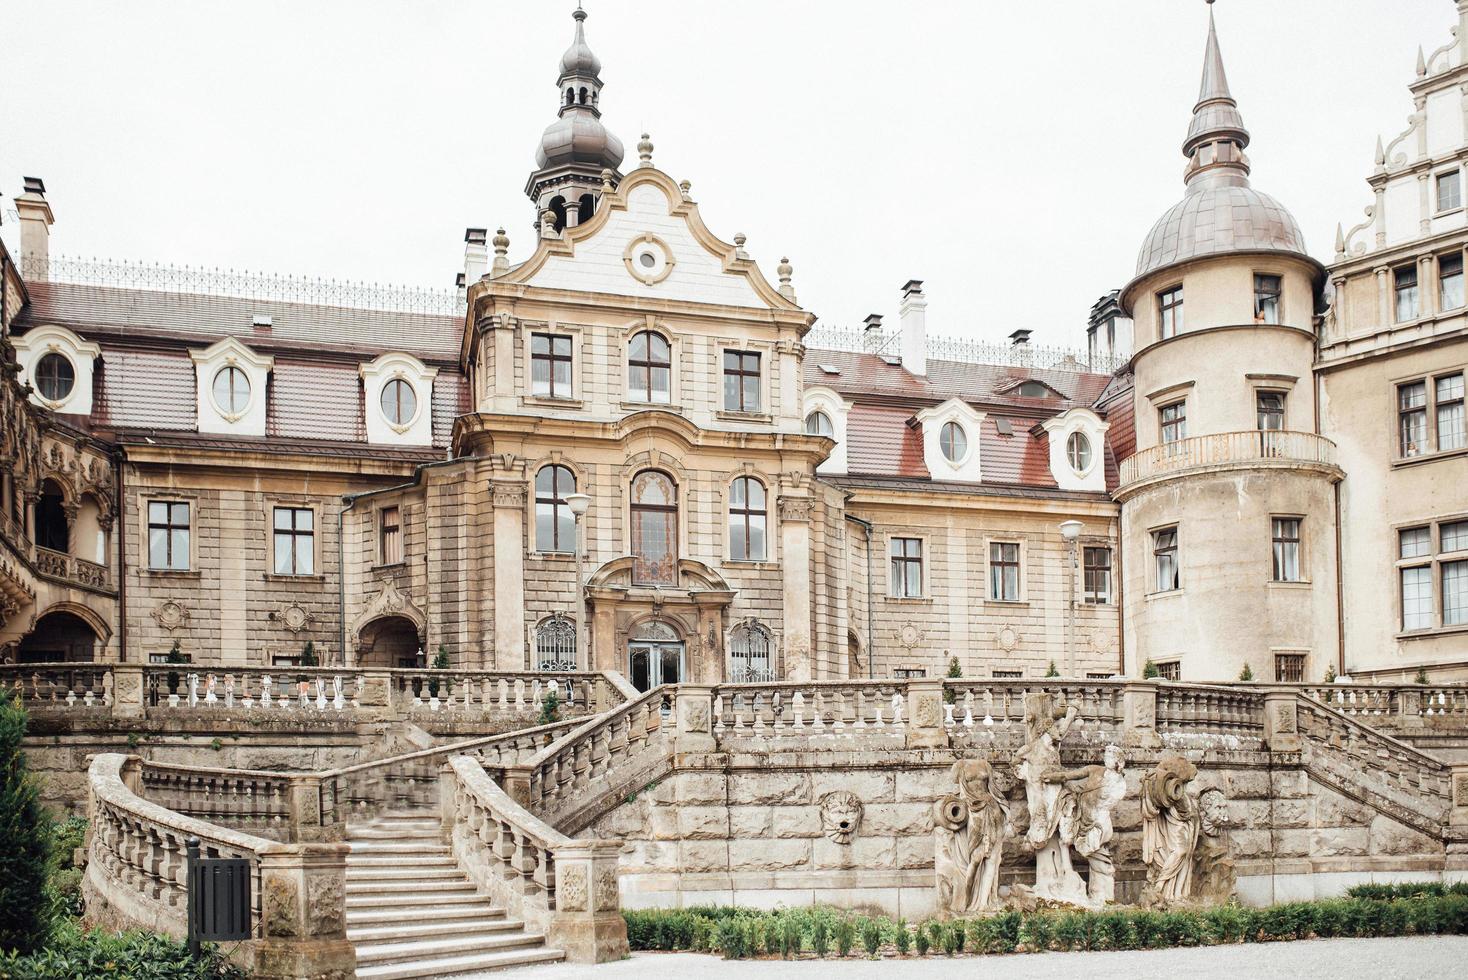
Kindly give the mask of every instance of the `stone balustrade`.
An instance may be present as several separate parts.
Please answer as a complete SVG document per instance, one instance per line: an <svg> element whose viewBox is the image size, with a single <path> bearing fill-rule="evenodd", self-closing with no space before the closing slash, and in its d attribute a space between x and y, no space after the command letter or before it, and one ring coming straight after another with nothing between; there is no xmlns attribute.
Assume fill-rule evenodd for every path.
<svg viewBox="0 0 1468 980"><path fill-rule="evenodd" d="M1157 728L1164 742L1176 748L1189 747L1190 741L1198 747L1257 748L1265 734L1264 712L1265 698L1261 691L1228 687L1163 682L1157 685Z"/></svg>
<svg viewBox="0 0 1468 980"><path fill-rule="evenodd" d="M628 954L626 928L620 912L619 869L620 841L572 840L530 813L497 785L477 759L459 754L450 759L441 776L441 814L446 837L459 864L479 888L532 929L544 933L550 946L563 950L571 962L596 963L622 959Z"/></svg>
<svg viewBox="0 0 1468 980"><path fill-rule="evenodd" d="M299 816L292 813L293 784L303 777L279 772L203 768L144 761L140 773L141 794L151 801L185 816L256 834L275 840L299 839Z"/></svg>
<svg viewBox="0 0 1468 980"><path fill-rule="evenodd" d="M716 737L840 734L874 734L884 732L901 735L905 728L906 683L899 681L850 681L801 683L729 684L714 687L712 704L713 732Z"/></svg>
<svg viewBox="0 0 1468 980"><path fill-rule="evenodd" d="M569 719L516 732L468 740L320 773L314 776L319 785L319 822L323 828L339 828L350 820L369 818L377 812L394 809L419 809L437 805L439 772L449 757L462 755L474 758L479 764L497 771L522 763L584 723L579 719Z"/></svg>
<svg viewBox="0 0 1468 980"><path fill-rule="evenodd" d="M11 691L13 696L29 711L86 711L111 709L113 701L113 675L111 666L69 663L9 665L0 667L0 685Z"/></svg>
<svg viewBox="0 0 1468 980"><path fill-rule="evenodd" d="M1315 685L1289 685L1302 693L1346 715L1371 719L1455 717L1468 723L1468 686L1355 684L1319 684Z"/></svg>
<svg viewBox="0 0 1468 980"><path fill-rule="evenodd" d="M36 546L34 566L37 574L56 579L60 579L92 590L107 591L112 589L110 571L107 566L61 552Z"/></svg>
<svg viewBox="0 0 1468 980"><path fill-rule="evenodd" d="M187 665L150 665L143 668L144 703L150 709L161 708L242 712L334 712L355 711L360 708L365 686L365 672L335 668L234 668L202 669Z"/></svg>
<svg viewBox="0 0 1468 980"><path fill-rule="evenodd" d="M1328 439L1311 432L1247 430L1186 438L1137 452L1120 463L1121 493L1134 489L1133 484L1159 477L1173 476L1183 471L1216 467L1247 465L1288 465L1311 464L1324 467L1336 467L1336 445Z"/></svg>
<svg viewBox="0 0 1468 980"><path fill-rule="evenodd" d="M109 928L148 929L182 938L187 933L187 843L192 838L199 841L203 858L239 858L249 862L252 938L233 950L233 957L255 977L270 979L292 977L351 977L355 971L355 952L345 936L344 892L346 845L325 843L283 843L232 830L176 812L141 796L144 763L135 756L107 754L94 757L89 768L89 803L88 860L83 885L88 923Z"/></svg>
<svg viewBox="0 0 1468 980"><path fill-rule="evenodd" d="M562 714L586 714L605 710L625 700L620 690L601 673L585 672L531 672L521 673L439 670L389 670L390 701L402 711L414 713L425 711L457 715L512 714L536 715L549 692L554 691Z"/></svg>

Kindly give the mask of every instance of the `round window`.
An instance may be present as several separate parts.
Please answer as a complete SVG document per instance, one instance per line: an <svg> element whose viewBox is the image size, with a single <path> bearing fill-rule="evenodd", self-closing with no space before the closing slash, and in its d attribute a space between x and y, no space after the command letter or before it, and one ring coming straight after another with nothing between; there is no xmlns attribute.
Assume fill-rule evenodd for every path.
<svg viewBox="0 0 1468 980"><path fill-rule="evenodd" d="M658 262L657 257L650 251L643 251L638 257L638 262L644 269L651 270L657 266Z"/></svg>
<svg viewBox="0 0 1468 980"><path fill-rule="evenodd" d="M213 384L213 397L218 410L227 415L240 415L246 410L250 399L250 384L247 376L243 370L234 366L228 366L219 371L215 376Z"/></svg>
<svg viewBox="0 0 1468 980"><path fill-rule="evenodd" d="M42 397L50 402L60 402L67 398L73 390L75 382L75 371L71 362L63 354L51 352L44 355L38 362L35 373L36 386Z"/></svg>
<svg viewBox="0 0 1468 980"><path fill-rule="evenodd" d="M1083 432L1073 432L1067 440L1067 455L1070 466L1078 473L1083 473L1089 469L1092 459L1092 449L1089 439Z"/></svg>
<svg viewBox="0 0 1468 980"><path fill-rule="evenodd" d="M411 385L403 379L391 379L383 388L380 399L382 412L389 422L395 425L408 425L415 416L417 410L415 393Z"/></svg>
<svg viewBox="0 0 1468 980"><path fill-rule="evenodd" d="M962 426L955 422L947 422L940 431L940 448L945 458L951 463L957 464L966 456L967 448L967 439L966 434Z"/></svg>
<svg viewBox="0 0 1468 980"><path fill-rule="evenodd" d="M831 419L825 412L817 410L808 415L805 421L805 430L807 434L829 437L834 437L834 429Z"/></svg>

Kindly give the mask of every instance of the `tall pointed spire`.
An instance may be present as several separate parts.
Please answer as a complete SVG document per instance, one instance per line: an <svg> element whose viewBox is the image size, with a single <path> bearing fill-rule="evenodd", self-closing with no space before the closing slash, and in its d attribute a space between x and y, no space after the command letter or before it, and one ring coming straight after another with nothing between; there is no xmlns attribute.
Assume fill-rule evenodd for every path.
<svg viewBox="0 0 1468 980"><path fill-rule="evenodd" d="M1209 175L1208 183L1232 183L1247 184L1249 165L1243 151L1250 141L1250 136L1229 88L1213 16L1212 0L1208 0L1209 6L1208 34L1198 101L1193 110L1193 116L1182 151L1189 159L1185 180L1191 190L1203 175Z"/></svg>

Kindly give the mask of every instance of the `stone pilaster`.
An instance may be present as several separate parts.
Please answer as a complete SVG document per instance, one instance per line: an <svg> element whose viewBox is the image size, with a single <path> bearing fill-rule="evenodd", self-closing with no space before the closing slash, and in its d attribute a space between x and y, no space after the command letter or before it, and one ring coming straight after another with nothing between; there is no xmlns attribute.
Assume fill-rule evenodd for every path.
<svg viewBox="0 0 1468 980"><path fill-rule="evenodd" d="M707 685L684 684L676 689L676 715L677 723L674 752L679 754L688 753L713 752L718 747L712 731L714 687Z"/></svg>
<svg viewBox="0 0 1468 980"><path fill-rule="evenodd" d="M250 944L250 975L262 978L347 978L355 975L355 949L345 936L345 860L350 847L343 843L305 844L260 853L261 920L260 938Z"/></svg>
<svg viewBox="0 0 1468 980"><path fill-rule="evenodd" d="M813 502L809 497L781 495L778 503L783 571L784 679L791 681L808 681L812 679L811 650L811 635L810 524Z"/></svg>
<svg viewBox="0 0 1468 980"><path fill-rule="evenodd" d="M1265 741L1271 751L1292 752L1301 750L1301 740L1298 728L1297 713L1298 695L1292 691L1271 691L1266 693L1264 699L1265 721Z"/></svg>
<svg viewBox="0 0 1468 980"><path fill-rule="evenodd" d="M497 480L492 483L494 516L494 544L495 632L494 670L523 670L525 662L524 539L523 528L527 497L526 484L520 481Z"/></svg>

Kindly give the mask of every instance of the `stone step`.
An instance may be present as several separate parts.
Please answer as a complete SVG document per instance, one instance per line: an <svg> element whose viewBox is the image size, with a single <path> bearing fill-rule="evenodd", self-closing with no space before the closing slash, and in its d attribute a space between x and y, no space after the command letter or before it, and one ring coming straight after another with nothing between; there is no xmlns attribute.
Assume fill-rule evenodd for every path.
<svg viewBox="0 0 1468 980"><path fill-rule="evenodd" d="M350 827L345 838L350 841L361 840L424 840L437 842L440 838L438 826L420 828L409 825L401 827Z"/></svg>
<svg viewBox="0 0 1468 980"><path fill-rule="evenodd" d="M356 881L433 881L450 880L463 881L466 877L463 872L451 864L433 867L415 866L407 863L397 866L361 866L348 862L345 878L348 883Z"/></svg>
<svg viewBox="0 0 1468 980"><path fill-rule="evenodd" d="M354 868L415 868L432 869L458 867L455 860L450 854L436 854L432 855L355 852L348 856L346 864L349 871Z"/></svg>
<svg viewBox="0 0 1468 980"><path fill-rule="evenodd" d="M386 943L356 944L358 970L365 966L393 963L407 963L453 956L479 954L504 950L543 947L543 937L522 931L498 935L484 936L467 936L410 940Z"/></svg>
<svg viewBox="0 0 1468 980"><path fill-rule="evenodd" d="M483 935L523 931L524 921L506 918L500 913L498 919L491 914L462 918L445 918L434 910L432 922L400 923L401 915L380 925L350 926L346 931L347 939L356 945L428 938Z"/></svg>
<svg viewBox="0 0 1468 980"><path fill-rule="evenodd" d="M503 918L506 910L490 904L486 898L477 898L473 901L463 902L445 901L428 909L417 909L413 917L407 919L411 922L421 921L430 916L433 923L454 923ZM400 901L390 905L350 907L346 908L346 922L348 929L377 927L398 927L404 923L405 917Z"/></svg>
<svg viewBox="0 0 1468 980"><path fill-rule="evenodd" d="M346 883L346 895L355 895L381 893L386 894L400 894L407 892L418 894L460 892L476 893L475 886L462 874L454 878L445 880L425 880L421 878L375 879L348 879Z"/></svg>
<svg viewBox="0 0 1468 980"><path fill-rule="evenodd" d="M356 975L359 980L414 980L426 977L445 977L486 972L539 963L556 962L564 959L564 952L541 947L506 950L491 953L454 956L417 961L409 963L387 963L369 966L359 966Z"/></svg>
<svg viewBox="0 0 1468 980"><path fill-rule="evenodd" d="M442 904L457 905L479 902L489 904L488 896L480 896L470 886L454 892L436 891L428 893L422 893L416 890L376 890L359 893L348 886L344 904L347 909L380 907L433 906Z"/></svg>
<svg viewBox="0 0 1468 980"><path fill-rule="evenodd" d="M348 840L352 854L364 852L378 854L407 854L428 856L447 855L451 853L446 845L438 844L382 840Z"/></svg>

